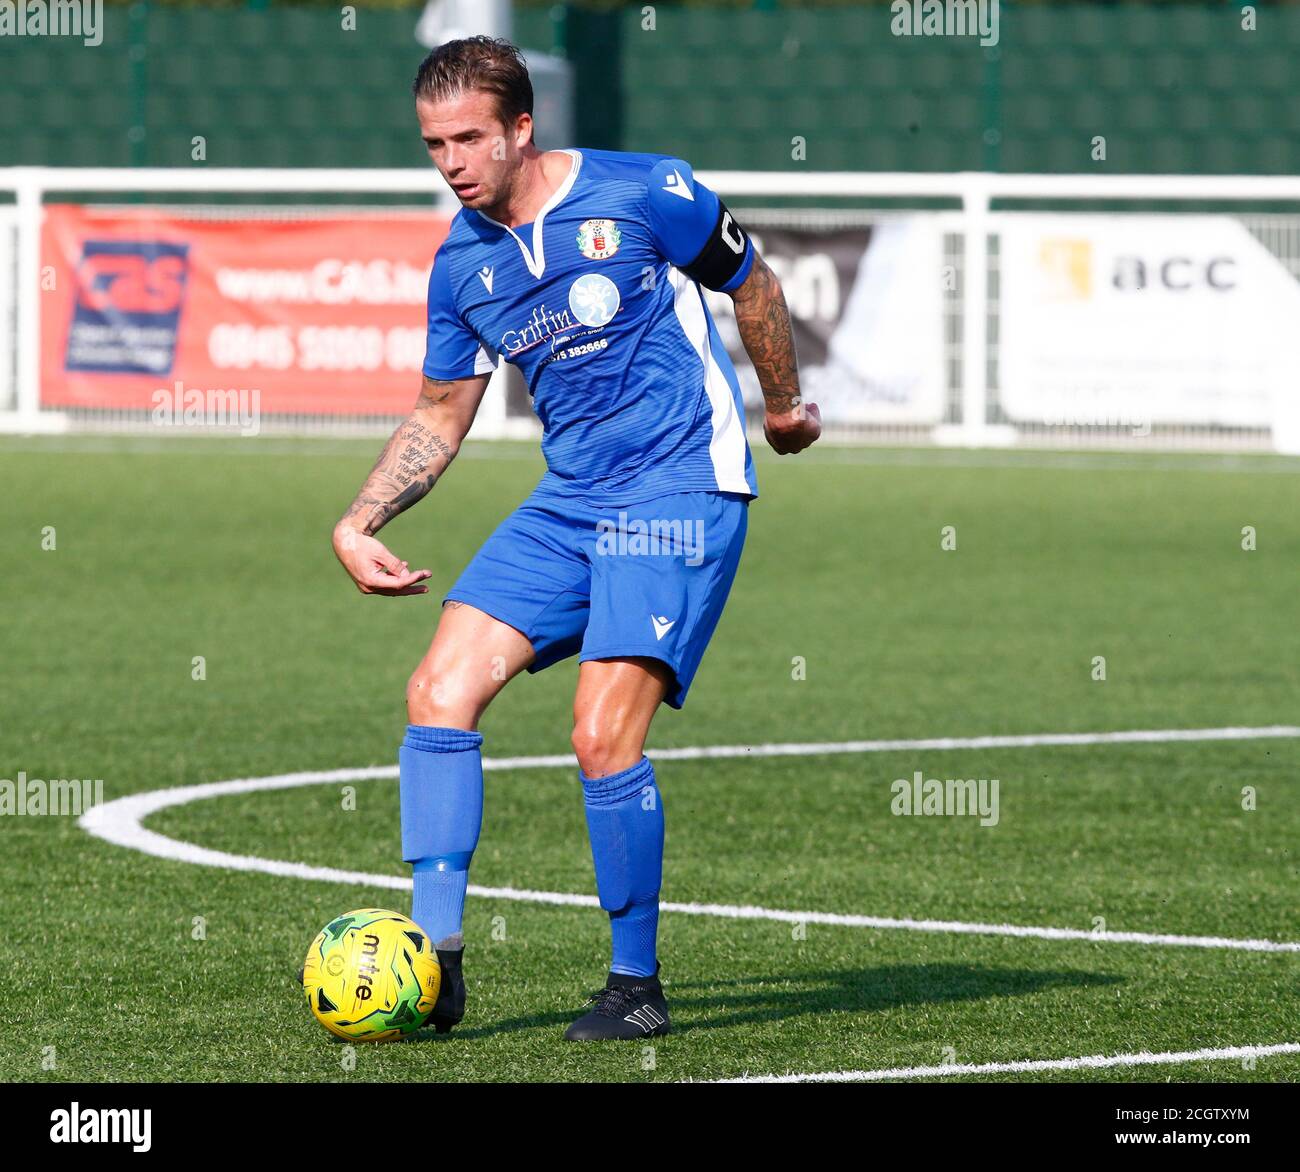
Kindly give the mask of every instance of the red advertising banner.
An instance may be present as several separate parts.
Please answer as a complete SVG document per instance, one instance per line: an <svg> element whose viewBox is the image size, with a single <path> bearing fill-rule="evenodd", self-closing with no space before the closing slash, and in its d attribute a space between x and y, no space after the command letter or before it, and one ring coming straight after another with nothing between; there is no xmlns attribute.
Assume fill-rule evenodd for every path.
<svg viewBox="0 0 1300 1172"><path fill-rule="evenodd" d="M191 218L150 209L105 210L75 205L48 205L42 239L44 274L54 273L42 300L42 403L47 406L151 409L159 392L257 391L262 413L397 415L408 412L417 395L425 345L427 280L435 253L447 233L450 217L429 211L312 213L308 219Z"/></svg>

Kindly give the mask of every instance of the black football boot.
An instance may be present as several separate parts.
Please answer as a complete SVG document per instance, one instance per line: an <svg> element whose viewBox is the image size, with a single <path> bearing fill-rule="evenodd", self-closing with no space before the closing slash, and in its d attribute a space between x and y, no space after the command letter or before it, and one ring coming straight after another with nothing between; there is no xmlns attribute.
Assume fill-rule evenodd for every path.
<svg viewBox="0 0 1300 1172"><path fill-rule="evenodd" d="M589 997L590 1010L570 1025L563 1038L570 1041L617 1040L635 1040L666 1035L670 1032L668 1005L659 979L659 964L653 976L632 976L609 972L605 988Z"/></svg>
<svg viewBox="0 0 1300 1172"><path fill-rule="evenodd" d="M446 1034L465 1016L466 990L462 969L464 947L462 934L458 932L447 937L434 949L441 969L441 981L438 997L426 1020L425 1025L432 1025L439 1034Z"/></svg>

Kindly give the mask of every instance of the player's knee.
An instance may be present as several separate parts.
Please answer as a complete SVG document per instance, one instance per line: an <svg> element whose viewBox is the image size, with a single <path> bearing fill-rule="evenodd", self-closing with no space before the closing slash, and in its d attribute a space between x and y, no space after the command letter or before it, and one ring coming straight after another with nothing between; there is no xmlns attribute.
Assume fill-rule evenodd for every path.
<svg viewBox="0 0 1300 1172"><path fill-rule="evenodd" d="M409 678L406 693L408 719L411 724L437 727L474 729L483 707L482 700L453 673L440 670L435 666L423 662Z"/></svg>
<svg viewBox="0 0 1300 1172"><path fill-rule="evenodd" d="M571 743L582 772L589 777L604 777L631 767L641 758L643 750L641 743L624 728L616 724L611 726L599 726L592 722L577 721L571 735Z"/></svg>

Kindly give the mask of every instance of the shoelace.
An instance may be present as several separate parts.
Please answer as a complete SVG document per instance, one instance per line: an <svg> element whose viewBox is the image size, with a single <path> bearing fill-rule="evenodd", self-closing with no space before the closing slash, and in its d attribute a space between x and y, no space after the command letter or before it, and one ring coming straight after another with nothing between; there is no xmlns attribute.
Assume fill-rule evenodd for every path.
<svg viewBox="0 0 1300 1172"><path fill-rule="evenodd" d="M634 987L616 985L604 988L587 997L588 1003L596 1003L593 1012L600 1016L613 1017L623 1017L626 1012L636 1007L643 997L636 992Z"/></svg>

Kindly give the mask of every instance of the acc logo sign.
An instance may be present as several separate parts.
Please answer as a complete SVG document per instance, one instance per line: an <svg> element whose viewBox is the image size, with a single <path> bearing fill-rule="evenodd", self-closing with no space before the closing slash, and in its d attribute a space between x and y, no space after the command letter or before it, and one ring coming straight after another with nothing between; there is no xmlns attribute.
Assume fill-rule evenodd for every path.
<svg viewBox="0 0 1300 1172"><path fill-rule="evenodd" d="M1084 239L1047 238L1040 241L1038 258L1040 288L1046 300L1057 302L1088 299L1092 297L1093 254L1091 241Z"/></svg>
<svg viewBox="0 0 1300 1172"><path fill-rule="evenodd" d="M617 286L605 276L595 273L587 273L575 280L569 291L569 307L575 319L589 327L602 327L612 320L619 308L621 300Z"/></svg>
<svg viewBox="0 0 1300 1172"><path fill-rule="evenodd" d="M590 259L605 259L615 254L621 243L621 234L614 221L607 219L589 219L582 224L577 235L577 244L583 255Z"/></svg>

